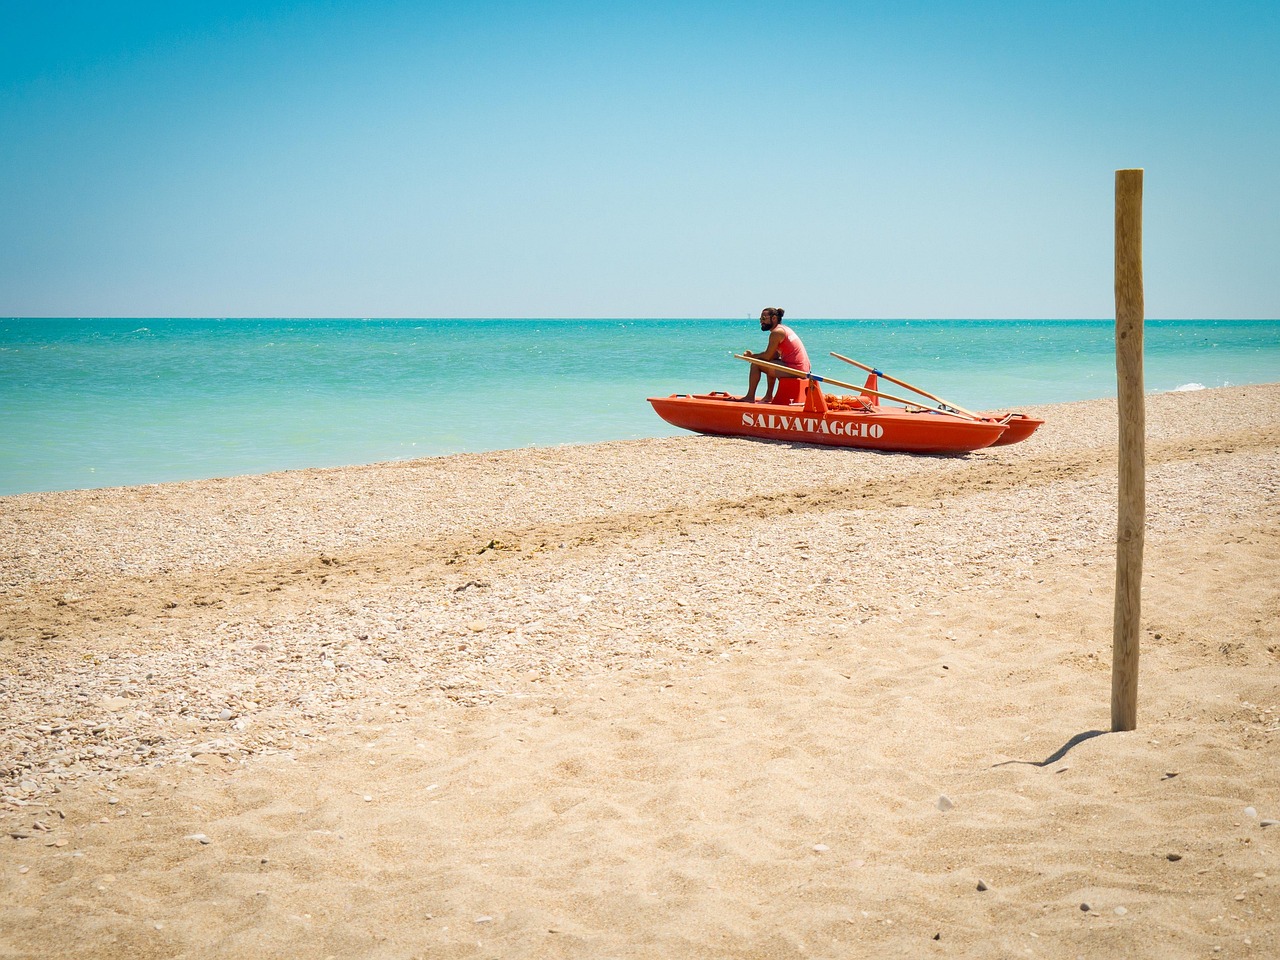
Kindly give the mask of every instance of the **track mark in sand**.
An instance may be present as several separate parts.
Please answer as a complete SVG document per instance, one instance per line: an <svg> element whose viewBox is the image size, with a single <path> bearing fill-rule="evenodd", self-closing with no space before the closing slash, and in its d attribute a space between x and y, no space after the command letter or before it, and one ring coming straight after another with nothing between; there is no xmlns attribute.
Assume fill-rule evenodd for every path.
<svg viewBox="0 0 1280 960"><path fill-rule="evenodd" d="M316 602L315 587L321 586L325 602L342 602L385 584L414 584L425 590L448 589L483 578L483 570L569 551L590 551L642 534L689 535L698 528L788 514L809 514L844 510L891 511L905 507L928 507L974 495L1036 487L1108 474L1115 471L1115 449L1086 448L1053 455L1027 456L1017 448L964 459L938 458L924 471L844 484L644 512L617 513L578 521L504 529L453 530L431 540L383 544L360 552L293 557L274 563L221 567L165 577L154 575L32 585L0 611L0 654L75 656L86 640L113 636L120 645L144 639L148 625L162 623L170 636L179 622L191 631L229 619L270 619L292 604ZM1179 438L1147 444L1147 466L1280 447L1280 429L1272 427L1257 431L1192 440ZM120 621L127 616L131 634L121 634Z"/></svg>

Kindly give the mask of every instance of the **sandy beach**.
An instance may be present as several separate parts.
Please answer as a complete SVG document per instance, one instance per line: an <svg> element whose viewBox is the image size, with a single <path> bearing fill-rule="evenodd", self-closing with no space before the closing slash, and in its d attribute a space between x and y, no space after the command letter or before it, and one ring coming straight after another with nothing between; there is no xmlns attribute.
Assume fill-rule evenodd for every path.
<svg viewBox="0 0 1280 960"><path fill-rule="evenodd" d="M1048 423L1029 442L955 458L880 454L694 435L175 484L0 498L0 957L620 958L625 957L1277 957L1280 940L1280 385L1149 395L1147 403L1147 531L1138 730L1109 734L1116 483L1114 400L1034 408Z"/></svg>

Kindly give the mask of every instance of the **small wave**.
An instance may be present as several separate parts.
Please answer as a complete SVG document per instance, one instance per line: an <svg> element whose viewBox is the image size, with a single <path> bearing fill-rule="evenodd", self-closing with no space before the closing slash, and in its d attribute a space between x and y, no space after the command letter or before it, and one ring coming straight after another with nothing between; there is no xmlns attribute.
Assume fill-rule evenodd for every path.
<svg viewBox="0 0 1280 960"><path fill-rule="evenodd" d="M1198 383L1193 382L1181 385L1175 388L1172 392L1185 392L1202 390L1206 389L1205 385Z"/></svg>

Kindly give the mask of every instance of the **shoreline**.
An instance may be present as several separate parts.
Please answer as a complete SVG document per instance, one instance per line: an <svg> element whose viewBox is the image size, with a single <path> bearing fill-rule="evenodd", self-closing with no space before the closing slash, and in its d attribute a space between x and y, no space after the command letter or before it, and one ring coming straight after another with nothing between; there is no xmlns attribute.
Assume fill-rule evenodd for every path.
<svg viewBox="0 0 1280 960"><path fill-rule="evenodd" d="M380 331L361 327L312 337L297 321L280 320L256 330L141 331L121 322L105 333L89 322L60 334L11 336L0 351L0 391L15 413L7 460L0 461L0 490L6 494L164 482L415 459L470 450L675 435L643 402L649 395L743 389L747 369L730 354L751 345L758 325L731 319L724 327L681 321L682 359L653 359L654 330L640 324L607 322L598 330L542 329L537 322L484 324L449 335L443 354L428 347L429 323L418 321ZM1002 333L964 320L892 321L810 321L805 343L825 374L861 383L861 374L824 354L851 348L911 380L926 375L933 390L973 409L1015 409L1023 404L1044 405L1115 392L1114 343L1107 322L1014 320L980 321L1009 326ZM1146 386L1153 391L1280 380L1280 351L1273 322L1242 320L1153 322L1147 344ZM544 350L558 359L546 370L558 386L550 391L528 379L524 364ZM999 345L1020 342L1031 352L1016 359ZM96 369L90 400L79 375ZM475 377L503 387L476 391ZM144 395L135 390L138 376L150 385ZM185 368L195 376L189 381L174 373Z"/></svg>
<svg viewBox="0 0 1280 960"><path fill-rule="evenodd" d="M571 441L474 451L458 451L359 463L318 466L291 467L258 472L181 479L150 481L65 489L41 490L12 493L0 493L0 504L15 498L52 496L63 494L89 494L102 492L170 487L204 483L222 483L253 478L282 477L291 475L324 473L401 467L456 458L483 457L518 454L524 452L567 450L617 444L638 444L686 439L697 434L689 432L678 432L668 436L607 440ZM1015 406L987 412L988 417L1015 411L1038 417L1062 408L1111 403L1115 405L1115 396L1090 399ZM1209 386L1190 384L1162 391L1146 393L1147 398L1171 394L1261 388L1277 385L1263 383L1228 386Z"/></svg>
<svg viewBox="0 0 1280 960"><path fill-rule="evenodd" d="M1214 943L1280 950L1280 825L1280 743L1275 548L1280 540L1280 385L1147 395L1148 560L1138 732L1093 737L1108 715L1110 593L1114 559L1114 399L1029 408L1049 422L1028 442L957 458L921 457L694 436L512 451L218 480L0 498L0 664L5 704L0 894L16 906L0 924L0 946L19 954L31 920L74 936L87 957L106 931L138 956L213 956L256 943L353 955L408 956L485 939L501 955L840 953L831 943L920 956L942 943L963 956L1034 947L1039 956L1128 949L1135 955L1204 956ZM209 893L191 885L214 864L230 870L258 848L285 873L261 900L256 876ZM308 896L349 898L374 879L389 884L384 898L298 926ZM68 856L116 878L54 923L45 904L93 882ZM405 915L415 889L431 891L436 908ZM143 867L129 867L129 845L146 837ZM176 886L181 898L159 910L153 891Z"/></svg>
<svg viewBox="0 0 1280 960"><path fill-rule="evenodd" d="M36 575L18 559L25 524L54 524L42 531L62 541L50 553L56 575L64 575L63 561L81 511L96 513L112 507L123 519L106 525L107 538L124 538L132 528L156 535L156 544L170 543L158 526L128 512L144 502L168 523L211 524L213 517L233 517L239 522L274 509L290 521L269 533L297 538L300 554L314 547L314 537L299 536L302 526L324 529L285 499L307 494L327 510L336 507L340 498L379 498L364 507L386 509L377 523L352 523L363 534L376 525L376 536L395 538L430 532L460 516L477 523L492 523L495 516L514 507L505 494L496 502L484 488L488 471L508 471L525 481L544 482L555 470L588 465L583 482L595 484L611 495L628 495L607 476L612 461L655 456L669 462L694 442L706 448L708 462L718 466L726 460L725 445L747 444L747 453L767 453L759 459L790 482L799 481L816 461L820 482L835 481L849 458L865 457L868 464L913 473L929 462L1002 458L1002 448L986 448L964 458L859 450L824 449L819 446L680 433L676 436L461 453L334 467L318 467L202 479L4 495L0 499L0 575L15 562L25 576ZM1019 408L1048 422L1030 441L1008 448L1015 463L1019 452L1049 443L1063 450L1114 442L1115 397ZM1177 434L1179 412L1187 407L1176 398L1238 397L1251 391L1271 402L1279 383L1148 394L1148 444ZM419 502L406 503L393 488L398 483L439 484L445 480L467 492L450 500L449 509L418 517ZM1228 417L1206 417L1206 432L1238 433ZM719 479L705 468L692 474L692 481L710 489ZM360 542L359 537L327 534L335 549ZM515 507L521 516L539 512L526 495ZM673 470L660 468L642 481L671 480ZM200 550L187 551L192 566L211 561ZM218 541L221 533L214 524L198 533ZM488 512L467 509L479 497ZM747 481L745 492L762 488ZM168 561L181 562L172 550ZM805 455L801 466L793 452ZM681 491L683 502L695 496ZM644 465L628 462L630 470Z"/></svg>

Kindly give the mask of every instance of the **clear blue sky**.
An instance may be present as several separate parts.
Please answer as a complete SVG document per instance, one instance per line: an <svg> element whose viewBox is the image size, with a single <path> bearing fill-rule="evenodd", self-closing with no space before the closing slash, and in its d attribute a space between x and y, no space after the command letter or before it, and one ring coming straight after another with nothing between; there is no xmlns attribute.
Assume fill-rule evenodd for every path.
<svg viewBox="0 0 1280 960"><path fill-rule="evenodd" d="M0 314L11 316L510 316L737 317L776 303L797 317L1111 317L1113 180L1116 168L1144 166L1147 316L1280 318L1280 3L1267 2L911 2L630 2L208 2L4 2L0 34Z"/></svg>

